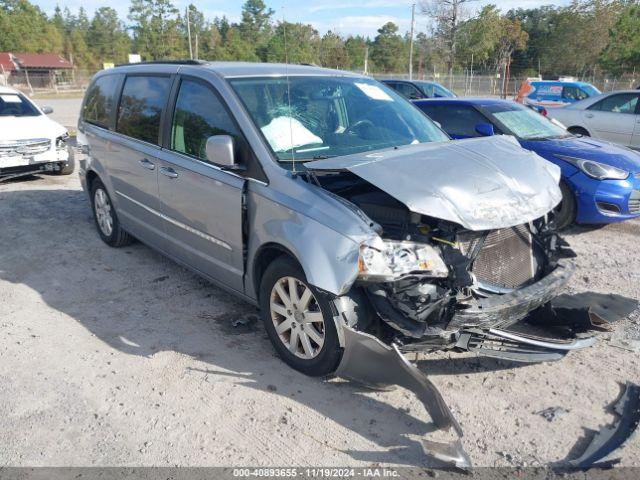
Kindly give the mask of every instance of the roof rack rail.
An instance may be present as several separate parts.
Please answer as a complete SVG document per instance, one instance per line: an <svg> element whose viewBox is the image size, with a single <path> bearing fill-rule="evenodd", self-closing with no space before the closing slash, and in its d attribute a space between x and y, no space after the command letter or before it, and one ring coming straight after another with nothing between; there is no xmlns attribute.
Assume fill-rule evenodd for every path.
<svg viewBox="0 0 640 480"><path fill-rule="evenodd" d="M135 65L155 65L159 64L178 65L202 65L208 62L201 60L185 59L183 60L163 60L149 61L133 63L125 63L117 64L116 67Z"/></svg>

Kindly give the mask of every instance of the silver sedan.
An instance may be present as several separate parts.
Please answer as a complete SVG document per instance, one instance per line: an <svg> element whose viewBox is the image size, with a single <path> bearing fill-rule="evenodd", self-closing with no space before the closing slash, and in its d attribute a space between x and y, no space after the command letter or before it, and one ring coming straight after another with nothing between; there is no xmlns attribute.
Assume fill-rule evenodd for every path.
<svg viewBox="0 0 640 480"><path fill-rule="evenodd" d="M640 90L627 90L607 93L582 100L564 108L550 109L549 116L565 125L571 133L585 135L609 141L636 149L640 149Z"/></svg>

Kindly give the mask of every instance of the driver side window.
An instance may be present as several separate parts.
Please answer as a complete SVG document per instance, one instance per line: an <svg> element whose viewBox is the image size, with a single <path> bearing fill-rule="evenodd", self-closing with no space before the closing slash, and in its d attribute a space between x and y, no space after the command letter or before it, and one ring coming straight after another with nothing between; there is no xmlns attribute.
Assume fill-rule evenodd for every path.
<svg viewBox="0 0 640 480"><path fill-rule="evenodd" d="M182 79L172 121L170 149L191 156L203 161L208 162L206 155L206 144L209 137L216 135L230 135L238 142L238 132L226 109L216 94L211 88L200 82L188 79Z"/></svg>

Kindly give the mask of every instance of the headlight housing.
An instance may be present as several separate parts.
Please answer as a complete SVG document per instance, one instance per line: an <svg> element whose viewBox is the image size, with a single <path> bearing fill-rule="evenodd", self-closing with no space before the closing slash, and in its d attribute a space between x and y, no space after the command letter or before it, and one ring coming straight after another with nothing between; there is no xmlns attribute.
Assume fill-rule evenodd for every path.
<svg viewBox="0 0 640 480"><path fill-rule="evenodd" d="M56 138L56 149L58 150L62 150L67 148L67 140L69 139L69 135L70 134L66 133Z"/></svg>
<svg viewBox="0 0 640 480"><path fill-rule="evenodd" d="M375 280L384 281L393 280L410 273L417 273L428 276L440 278L446 278L449 272L438 250L430 245L412 242L403 242L378 239L379 240L367 243L361 245L358 266L360 278L364 280Z"/></svg>
<svg viewBox="0 0 640 480"><path fill-rule="evenodd" d="M615 180L624 180L629 176L629 172L622 169L591 160L584 159L562 155L556 155L557 157L574 165L587 175L592 178L600 180L610 179Z"/></svg>

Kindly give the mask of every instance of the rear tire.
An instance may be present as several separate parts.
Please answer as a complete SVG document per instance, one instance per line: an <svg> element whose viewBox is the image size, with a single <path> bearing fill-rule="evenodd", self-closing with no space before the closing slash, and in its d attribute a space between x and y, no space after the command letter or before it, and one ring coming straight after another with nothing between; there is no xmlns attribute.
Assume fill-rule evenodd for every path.
<svg viewBox="0 0 640 480"><path fill-rule="evenodd" d="M299 264L289 257L281 255L268 266L261 280L259 293L261 314L267 333L276 351L284 362L296 370L307 375L316 377L329 375L335 371L342 356L342 351L328 300L315 288L308 283L305 275Z"/></svg>
<svg viewBox="0 0 640 480"><path fill-rule="evenodd" d="M568 129L569 133L580 136L588 137L590 136L589 132L585 129L581 127L571 127L569 128Z"/></svg>
<svg viewBox="0 0 640 480"><path fill-rule="evenodd" d="M121 228L115 208L104 185L99 179L95 179L92 183L91 190L91 202L94 219L98 232L102 240L108 245L112 247L122 247L130 244L134 240L128 233Z"/></svg>
<svg viewBox="0 0 640 480"><path fill-rule="evenodd" d="M560 187L562 194L562 199L559 205L554 209L556 228L557 230L561 230L569 226L574 222L576 214L576 203L574 195L565 182L561 181L560 183Z"/></svg>

